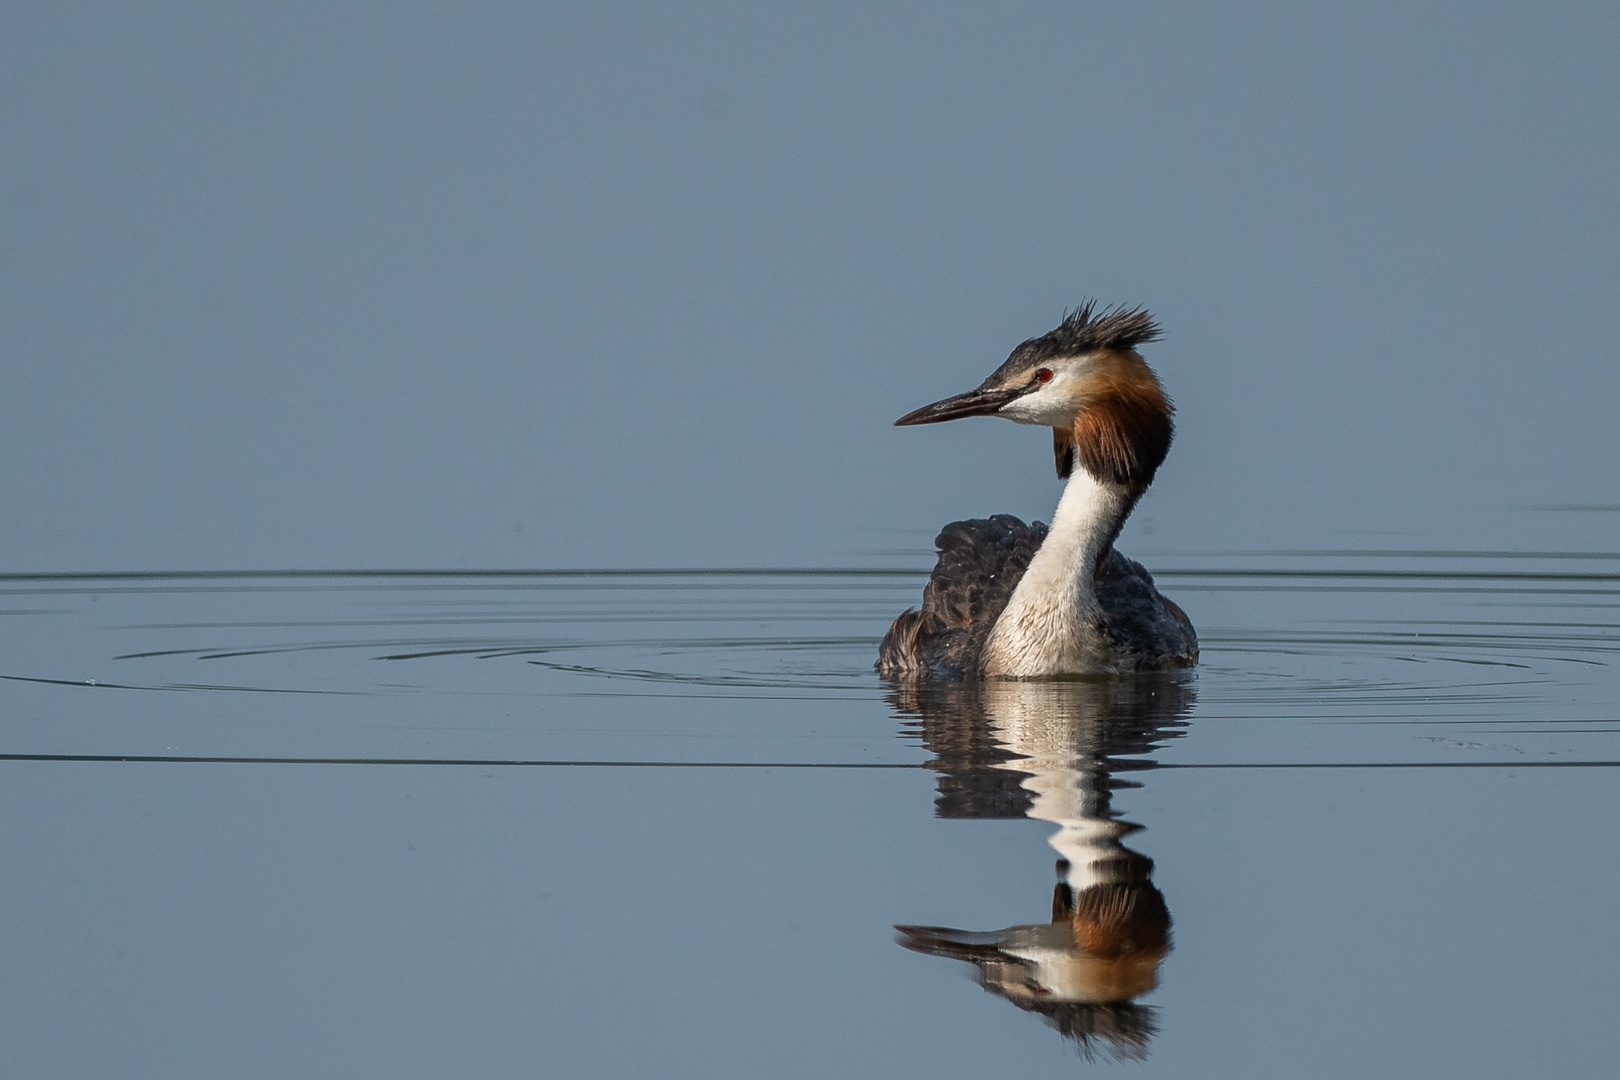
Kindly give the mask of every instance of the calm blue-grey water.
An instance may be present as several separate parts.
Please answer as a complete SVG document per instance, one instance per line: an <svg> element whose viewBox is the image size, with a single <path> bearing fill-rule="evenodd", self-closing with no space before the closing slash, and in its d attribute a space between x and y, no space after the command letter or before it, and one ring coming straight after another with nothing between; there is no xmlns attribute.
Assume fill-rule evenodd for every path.
<svg viewBox="0 0 1620 1080"><path fill-rule="evenodd" d="M854 1076L1609 1077L1615 1058L1620 601L1620 375L1612 311L1620 286L1620 5L1588 2L1137 3L603 2L12 3L0 15L0 977L0 1077L849 1077ZM1186 678L917 692L883 685L870 669L880 634L917 595L941 523L999 512L1045 518L1057 497L1049 434L988 420L896 432L892 418L969 386L1087 297L1148 307L1166 330L1144 353L1178 405L1176 446L1121 538L1197 623L1204 663ZM826 572L465 573L512 567L836 567ZM210 574L217 569L459 567L462 573Z"/></svg>
<svg viewBox="0 0 1620 1080"><path fill-rule="evenodd" d="M1154 559L1160 582L1201 627L1204 663L1187 677L927 690L883 685L870 668L886 620L917 597L921 575L902 571L11 576L0 581L1 922L9 938L0 972L0 1071L14 1076L921 1076L1126 1070L1137 1076L1605 1076L1618 1050L1614 830L1620 815L1620 554L1305 551ZM1060 860L1113 867L1100 886Z"/></svg>

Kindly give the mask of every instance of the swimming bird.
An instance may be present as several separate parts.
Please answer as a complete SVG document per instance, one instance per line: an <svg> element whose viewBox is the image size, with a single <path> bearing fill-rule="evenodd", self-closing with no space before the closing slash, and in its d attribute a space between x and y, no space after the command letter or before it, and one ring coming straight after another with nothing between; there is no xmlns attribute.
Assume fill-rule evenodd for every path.
<svg viewBox="0 0 1620 1080"><path fill-rule="evenodd" d="M885 677L1043 677L1140 672L1194 666L1199 658L1196 634L1184 611L1158 592L1148 571L1112 548L1123 524L1154 478L1173 438L1173 406L1136 347L1162 336L1152 315L1138 307L1101 310L1088 300L1045 335L1025 341L978 388L925 406L898 419L895 426L920 425L973 416L1000 416L1018 423L1052 427L1057 473L1068 482L1049 526L1005 515L948 524L935 540L938 560L924 591L922 606L899 615L882 642L877 668Z"/></svg>

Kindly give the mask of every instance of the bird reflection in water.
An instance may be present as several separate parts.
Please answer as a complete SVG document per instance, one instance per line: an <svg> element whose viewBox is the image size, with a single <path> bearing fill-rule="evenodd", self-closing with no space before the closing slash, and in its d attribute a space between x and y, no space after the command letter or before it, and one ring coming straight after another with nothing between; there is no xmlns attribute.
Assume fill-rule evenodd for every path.
<svg viewBox="0 0 1620 1080"><path fill-rule="evenodd" d="M899 944L919 952L973 963L982 988L1042 1017L1088 1058L1100 1052L1121 1059L1143 1059L1156 1028L1155 1009L1136 1000L1158 987L1159 965L1171 949L1171 918L1163 896L1151 880L1153 861L1122 842L1141 826L1122 820L1110 805L1113 790L1141 786L1116 774L1153 768L1145 755L1183 731L1194 693L1185 675L1048 682L915 683L894 687L889 700L934 756L929 765L939 773L936 813L947 818L1035 818L1059 826L1049 841L1059 854L1050 921L981 932L927 926L897 925Z"/></svg>

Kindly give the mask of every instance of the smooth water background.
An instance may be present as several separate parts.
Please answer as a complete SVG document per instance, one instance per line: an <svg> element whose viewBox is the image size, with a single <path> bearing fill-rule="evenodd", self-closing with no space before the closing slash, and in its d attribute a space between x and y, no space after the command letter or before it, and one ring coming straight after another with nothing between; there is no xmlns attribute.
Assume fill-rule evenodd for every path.
<svg viewBox="0 0 1620 1080"><path fill-rule="evenodd" d="M1126 4L486 4L470 10L355 1L255 5L6 3L0 16L0 642L0 1072L8 1076L908 1076L1088 1070L1174 1076L1606 1076L1613 1071L1620 596L1620 368L1615 355L1620 8L1596 3ZM1000 511L1045 518L1058 497L1045 433L987 421L896 432L893 417L975 383L1085 296L1151 308L1168 332L1146 352L1179 406L1177 445L1120 541L1193 616L1206 650L1190 678L951 695L882 686L870 669L878 636L917 595L941 523ZM1052 942L1055 837L1152 858L1125 891L1143 912L1160 893L1173 921L1164 956L1144 921L1125 959ZM1052 983L1134 978L1131 1003L1063 1004ZM929 956L897 945L895 925L955 929Z"/></svg>
<svg viewBox="0 0 1620 1080"><path fill-rule="evenodd" d="M1610 550L1615 519L1614 422L1620 402L1612 308L1620 287L1618 9L1610 3L1369 2L1341 8L1272 3L829 3L805 10L747 3L487 3L474 13L415 2L257 5L8 3L0 13L0 357L0 562L6 570L899 566L946 521L998 512L1044 517L1056 500L1045 433L987 421L895 432L894 417L970 387L1083 298L1148 306L1168 331L1147 353L1180 408L1177 447L1128 533L1133 552L1370 547L1552 550L1539 507L1566 507L1559 545Z"/></svg>
<svg viewBox="0 0 1620 1080"><path fill-rule="evenodd" d="M1204 663L1187 679L1083 682L1013 714L994 701L944 711L878 680L870 665L887 616L917 596L920 574L872 571L11 577L2 582L6 735L0 915L12 936L0 991L7 1075L843 1075L1128 1068L1145 1075L1603 1076L1615 1052L1614 895L1620 568L1617 557L1299 553L1215 558L1161 567L1160 582L1202 627ZM1175 921L1140 1044L1071 1041L967 979L969 966L901 949L891 927L923 924L979 931L1046 921L1054 855L1036 792L1052 786L1110 794L1095 819L1128 821Z"/></svg>

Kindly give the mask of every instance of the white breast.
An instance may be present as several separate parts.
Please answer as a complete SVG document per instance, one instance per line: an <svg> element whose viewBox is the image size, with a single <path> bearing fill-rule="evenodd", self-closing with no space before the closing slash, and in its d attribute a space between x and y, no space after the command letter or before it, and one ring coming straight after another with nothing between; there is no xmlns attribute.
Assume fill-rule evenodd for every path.
<svg viewBox="0 0 1620 1080"><path fill-rule="evenodd" d="M1076 469L1055 512L1049 532L992 631L984 649L986 676L1021 677L1096 673L1111 670L1106 657L1098 657L1084 630L1095 602L1091 583L1097 559L1109 548L1132 504L1130 492L1123 486L1099 482L1082 469Z"/></svg>

